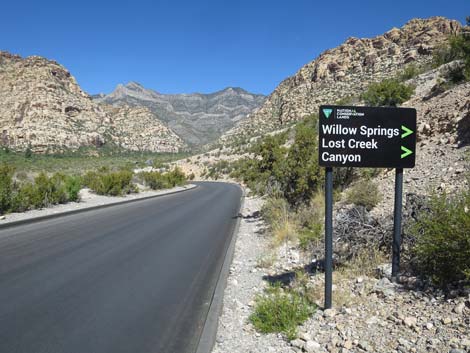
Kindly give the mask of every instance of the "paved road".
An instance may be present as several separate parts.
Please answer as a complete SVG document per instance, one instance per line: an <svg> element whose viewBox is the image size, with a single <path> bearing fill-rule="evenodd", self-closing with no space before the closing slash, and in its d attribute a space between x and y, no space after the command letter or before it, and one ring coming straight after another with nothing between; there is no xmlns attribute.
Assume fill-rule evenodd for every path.
<svg viewBox="0 0 470 353"><path fill-rule="evenodd" d="M236 185L217 183L200 183L198 188L181 193L85 213L67 216L34 224L0 230L0 353L152 353L193 352L199 338L212 293L235 225L240 203L241 191Z"/></svg>

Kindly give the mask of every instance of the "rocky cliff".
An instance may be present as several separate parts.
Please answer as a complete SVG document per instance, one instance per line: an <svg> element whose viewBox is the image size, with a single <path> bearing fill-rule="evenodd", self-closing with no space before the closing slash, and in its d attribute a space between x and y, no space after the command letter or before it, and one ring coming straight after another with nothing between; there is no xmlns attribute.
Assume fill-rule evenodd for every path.
<svg viewBox="0 0 470 353"><path fill-rule="evenodd" d="M102 106L112 119L112 138L114 143L125 149L135 151L178 152L186 146L179 136L174 133L170 128L160 122L156 116L149 109L142 107L137 107L121 106L117 107L109 106Z"/></svg>
<svg viewBox="0 0 470 353"><path fill-rule="evenodd" d="M173 130L188 143L194 145L201 145L215 140L223 133L234 126L236 122L244 118L263 103L265 99L264 95L250 93L240 88L229 88L210 94L195 93L191 94L162 94L150 89L146 89L138 83L131 82L125 85L118 85L114 91L108 95L100 94L93 97L96 102L109 104L115 106L126 105L140 107L146 107L159 116Z"/></svg>
<svg viewBox="0 0 470 353"><path fill-rule="evenodd" d="M180 138L154 117L149 119L150 112L145 113L141 110L126 109L115 111L107 110L95 103L87 93L83 92L70 72L56 62L35 56L25 58L0 51L0 122L1 144L15 150L24 150L28 148L37 153L56 152L67 150L75 150L80 147L91 146L100 147L106 144L114 144L122 142L122 146L130 150L171 151L178 151L183 145ZM150 132L155 134L151 137L147 136ZM124 117L127 122L123 123Z"/></svg>
<svg viewBox="0 0 470 353"><path fill-rule="evenodd" d="M317 58L300 69L295 75L284 80L273 92L259 110L247 118L242 120L224 135L221 140L225 141L245 135L258 135L269 131L278 129L292 121L298 121L306 116L317 112L319 104L331 104L347 97L359 95L370 83L394 76L403 69L405 65L413 63L419 65L431 61L433 49L440 45L451 35L460 31L462 25L457 21L451 20L441 17L434 17L427 19L414 19L410 21L401 28L394 28L384 34L371 39L349 38L338 47L325 51Z"/></svg>

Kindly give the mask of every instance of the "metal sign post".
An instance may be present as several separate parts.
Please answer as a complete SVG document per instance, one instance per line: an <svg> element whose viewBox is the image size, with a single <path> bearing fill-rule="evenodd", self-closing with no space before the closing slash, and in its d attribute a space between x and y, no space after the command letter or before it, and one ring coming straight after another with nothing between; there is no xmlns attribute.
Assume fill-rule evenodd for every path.
<svg viewBox="0 0 470 353"><path fill-rule="evenodd" d="M403 169L398 168L396 169L395 184L394 214L393 242L392 247L392 280L396 282L399 273L400 261L401 232L402 208L403 177Z"/></svg>
<svg viewBox="0 0 470 353"><path fill-rule="evenodd" d="M403 168L413 168L415 164L416 130L416 110L411 108L382 108L343 106L321 106L319 116L319 165L326 167L325 206L325 310L332 307L333 238L333 172L332 167L359 167L396 168L394 218L394 223L392 253L392 278L396 281L399 275L400 257L403 180Z"/></svg>
<svg viewBox="0 0 470 353"><path fill-rule="evenodd" d="M333 227L332 223L333 209L333 169L329 166L326 170L325 199L325 305L325 309L331 308L332 304L332 281L333 263L332 259L333 247Z"/></svg>

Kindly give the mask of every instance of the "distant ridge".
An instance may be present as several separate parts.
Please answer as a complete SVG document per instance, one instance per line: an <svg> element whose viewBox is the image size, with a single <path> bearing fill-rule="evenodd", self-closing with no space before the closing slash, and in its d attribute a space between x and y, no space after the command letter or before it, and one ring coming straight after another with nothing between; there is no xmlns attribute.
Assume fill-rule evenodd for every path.
<svg viewBox="0 0 470 353"><path fill-rule="evenodd" d="M130 82L124 85L120 83L111 94L99 94L92 96L95 102L117 106L126 105L136 107L146 107L154 113L161 119L186 142L191 145L203 145L214 141L239 121L259 107L266 100L264 95L250 93L240 87L228 87L222 90L208 94L200 93L168 94L163 94L151 89L147 89L137 82Z"/></svg>

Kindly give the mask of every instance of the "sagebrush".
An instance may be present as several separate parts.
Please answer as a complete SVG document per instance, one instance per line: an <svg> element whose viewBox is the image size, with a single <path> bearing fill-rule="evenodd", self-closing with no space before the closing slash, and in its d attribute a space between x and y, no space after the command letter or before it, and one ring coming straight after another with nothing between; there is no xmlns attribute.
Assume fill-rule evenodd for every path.
<svg viewBox="0 0 470 353"><path fill-rule="evenodd" d="M428 201L428 211L423 211L409 229L411 234L415 239L415 244L412 250L416 269L420 275L429 279L437 285L444 288L451 284L464 280L470 280L470 189L455 196L434 193Z"/></svg>

